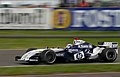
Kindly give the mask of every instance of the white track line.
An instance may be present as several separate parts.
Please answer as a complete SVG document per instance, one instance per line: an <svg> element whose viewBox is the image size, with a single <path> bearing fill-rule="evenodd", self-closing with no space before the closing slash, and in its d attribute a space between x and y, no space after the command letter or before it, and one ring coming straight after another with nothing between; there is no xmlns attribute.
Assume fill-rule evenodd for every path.
<svg viewBox="0 0 120 77"><path fill-rule="evenodd" d="M78 64L59 64L47 65L20 65L8 66L0 66L1 67L26 67L39 66L48 66L61 65L61 66L64 65L109 65L107 64L111 65L116 64L120 64L120 63L80 63Z"/></svg>

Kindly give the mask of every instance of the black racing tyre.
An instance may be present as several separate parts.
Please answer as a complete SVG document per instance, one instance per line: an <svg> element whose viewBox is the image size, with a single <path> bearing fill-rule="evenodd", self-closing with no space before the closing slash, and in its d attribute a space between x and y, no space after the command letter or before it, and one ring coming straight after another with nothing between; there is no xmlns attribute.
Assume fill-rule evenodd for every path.
<svg viewBox="0 0 120 77"><path fill-rule="evenodd" d="M54 51L52 50L46 50L41 53L41 58L43 62L49 64L53 64L54 63L56 59L56 55Z"/></svg>
<svg viewBox="0 0 120 77"><path fill-rule="evenodd" d="M33 50L36 50L38 48L29 48L26 52L26 53Z"/></svg>
<svg viewBox="0 0 120 77"><path fill-rule="evenodd" d="M117 54L115 50L116 49L109 48L107 48L103 50L101 54L101 59L105 62L114 62L117 58Z"/></svg>

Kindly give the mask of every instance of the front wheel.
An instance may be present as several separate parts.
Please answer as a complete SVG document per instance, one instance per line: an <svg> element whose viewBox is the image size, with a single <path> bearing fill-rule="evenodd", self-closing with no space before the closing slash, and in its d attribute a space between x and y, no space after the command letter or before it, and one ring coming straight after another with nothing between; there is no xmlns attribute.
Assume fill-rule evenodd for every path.
<svg viewBox="0 0 120 77"><path fill-rule="evenodd" d="M56 59L56 55L54 51L52 50L46 50L41 53L41 57L42 61L48 64L53 64L54 63Z"/></svg>
<svg viewBox="0 0 120 77"><path fill-rule="evenodd" d="M115 50L111 48L107 48L103 50L101 54L101 59L105 62L114 62L117 58L117 54Z"/></svg>

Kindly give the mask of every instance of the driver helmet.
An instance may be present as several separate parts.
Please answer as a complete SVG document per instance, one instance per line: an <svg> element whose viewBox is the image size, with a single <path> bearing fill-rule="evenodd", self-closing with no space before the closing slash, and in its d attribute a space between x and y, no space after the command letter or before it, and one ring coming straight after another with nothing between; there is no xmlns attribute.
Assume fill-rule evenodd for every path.
<svg viewBox="0 0 120 77"><path fill-rule="evenodd" d="M73 42L74 45L77 45L85 43L85 41L81 40L80 40L77 38L75 38Z"/></svg>

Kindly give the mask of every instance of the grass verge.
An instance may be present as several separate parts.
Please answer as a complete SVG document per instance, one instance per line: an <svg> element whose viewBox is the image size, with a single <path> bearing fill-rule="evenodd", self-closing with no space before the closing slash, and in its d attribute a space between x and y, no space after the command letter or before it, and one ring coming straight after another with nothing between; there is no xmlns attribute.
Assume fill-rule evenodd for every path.
<svg viewBox="0 0 120 77"><path fill-rule="evenodd" d="M47 46L50 47L64 47L69 43L73 44L71 43L73 43L73 38L15 38L17 39L13 38L0 38L0 49L20 49L35 48L46 48ZM92 44L97 45L98 42L109 41L117 42L120 43L120 39L118 38L81 38L79 39L84 40Z"/></svg>
<svg viewBox="0 0 120 77"><path fill-rule="evenodd" d="M65 44L71 43L73 42L73 38L0 38L0 49L21 49L34 48L32 47L39 48L44 48L48 46L49 47L64 47L67 45ZM119 35L120 33L120 31L76 31L78 30L74 31L68 31L52 30L0 30L0 35L5 35L3 36L10 35L8 36L13 35L87 35L85 36L90 35ZM108 41L115 41L120 43L120 39L118 38L81 38L79 39L84 40L91 43L92 44L98 45L97 44L97 42Z"/></svg>
<svg viewBox="0 0 120 77"><path fill-rule="evenodd" d="M55 65L41 66L35 66L21 67L0 67L0 75L26 75L30 74L28 75L40 74L38 75L45 74L50 74L65 73L85 73L100 72L120 72L120 64L105 64L101 65L93 64L94 65L90 64L84 64L84 65L82 64L78 65L80 64L75 65L71 65L67 64L69 65Z"/></svg>
<svg viewBox="0 0 120 77"><path fill-rule="evenodd" d="M80 31L76 30L74 31L68 30L70 31L56 30L0 30L0 35L119 35L120 33L120 31Z"/></svg>

